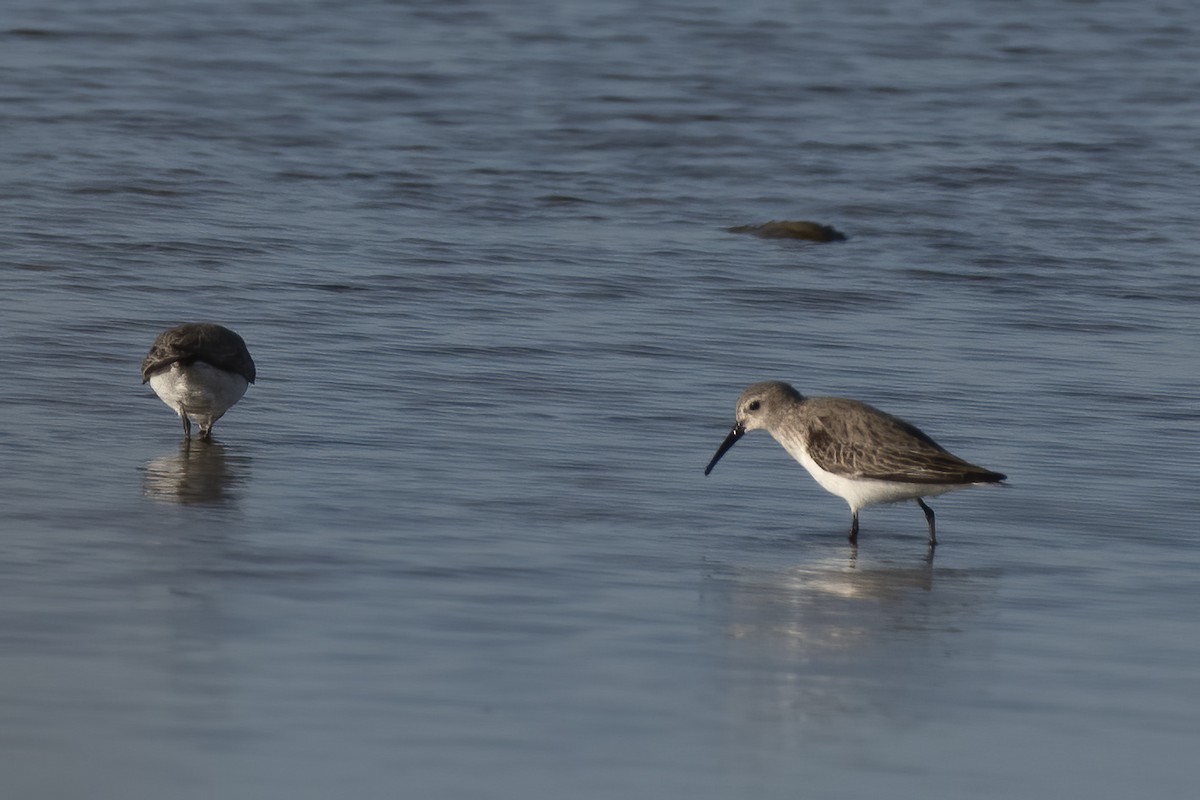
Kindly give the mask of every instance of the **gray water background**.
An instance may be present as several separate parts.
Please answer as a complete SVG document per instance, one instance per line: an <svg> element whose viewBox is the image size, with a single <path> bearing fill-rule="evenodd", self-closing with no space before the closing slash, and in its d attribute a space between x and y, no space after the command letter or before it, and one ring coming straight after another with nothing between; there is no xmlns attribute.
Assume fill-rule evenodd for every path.
<svg viewBox="0 0 1200 800"><path fill-rule="evenodd" d="M14 1L0 13L0 534L0 796L7 798L931 798L1193 798L1200 773L1200 603L1196 193L1199 10L1191 2L621 2ZM1011 487L937 498L942 547L926 562L923 518L912 504L866 510L857 553L843 539L849 514L763 433L746 438L707 479L701 470L729 428L738 391L772 377L812 394L852 395L913 420L954 452L1010 476ZM246 337L261 379L218 426L216 444L183 446L175 417L139 381L138 362L159 329L192 318L226 323ZM774 219L816 219L848 234L844 244L766 241L725 229Z"/></svg>

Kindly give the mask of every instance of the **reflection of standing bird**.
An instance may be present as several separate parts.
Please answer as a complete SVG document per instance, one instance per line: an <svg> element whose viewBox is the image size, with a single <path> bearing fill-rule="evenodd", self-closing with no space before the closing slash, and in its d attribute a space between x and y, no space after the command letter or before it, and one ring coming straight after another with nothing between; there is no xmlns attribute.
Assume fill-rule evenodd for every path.
<svg viewBox="0 0 1200 800"><path fill-rule="evenodd" d="M254 383L256 375L255 366L242 338L230 329L212 323L188 323L167 330L158 335L142 363L143 384L148 382L157 395L180 416L186 437L190 439L192 418L199 424L201 438L210 439L213 424L243 396L249 384Z"/></svg>
<svg viewBox="0 0 1200 800"><path fill-rule="evenodd" d="M928 523L930 547L936 545L934 511L921 499L974 485L999 484L1007 476L978 467L950 453L913 425L856 400L831 397L806 398L786 383L773 381L754 384L745 390L737 400L735 425L705 469L706 476L729 448L747 431L763 428L801 464L824 489L846 500L852 511L850 542L857 542L859 509L867 506L913 499L921 506Z"/></svg>

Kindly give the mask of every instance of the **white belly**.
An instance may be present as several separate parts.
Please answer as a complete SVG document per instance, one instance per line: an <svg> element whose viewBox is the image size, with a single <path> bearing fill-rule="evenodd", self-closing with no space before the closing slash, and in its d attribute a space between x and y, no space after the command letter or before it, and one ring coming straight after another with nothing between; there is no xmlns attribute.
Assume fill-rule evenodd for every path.
<svg viewBox="0 0 1200 800"><path fill-rule="evenodd" d="M799 447L794 452L788 447L789 452L801 463L817 482L825 490L844 499L854 511L872 505L937 496L957 489L966 488L973 484L939 484L898 482L838 475L824 470Z"/></svg>
<svg viewBox="0 0 1200 800"><path fill-rule="evenodd" d="M215 368L201 361L185 366L175 363L168 369L152 375L148 383L162 401L181 415L185 415L205 427L209 427L245 394L248 384L242 376Z"/></svg>

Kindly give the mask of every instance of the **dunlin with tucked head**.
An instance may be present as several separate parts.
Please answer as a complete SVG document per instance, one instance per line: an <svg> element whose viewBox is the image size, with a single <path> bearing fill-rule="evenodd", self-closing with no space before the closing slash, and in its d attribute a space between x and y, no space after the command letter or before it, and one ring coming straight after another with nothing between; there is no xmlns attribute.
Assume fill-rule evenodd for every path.
<svg viewBox="0 0 1200 800"><path fill-rule="evenodd" d="M721 457L748 431L763 428L795 459L802 464L823 488L847 501L852 513L849 540L856 544L861 507L914 499L924 512L928 525L930 547L937 545L934 511L922 499L971 486L1002 483L1007 476L972 464L948 452L915 426L859 401L833 397L806 398L785 382L770 381L750 385L737 400L735 425L704 470L707 476Z"/></svg>
<svg viewBox="0 0 1200 800"><path fill-rule="evenodd" d="M186 437L191 439L191 420L195 420L199 426L201 438L210 439L213 424L243 396L249 384L254 383L256 376L255 366L242 338L230 329L212 323L188 323L167 330L158 335L142 363L143 384L148 382L159 398L180 416Z"/></svg>

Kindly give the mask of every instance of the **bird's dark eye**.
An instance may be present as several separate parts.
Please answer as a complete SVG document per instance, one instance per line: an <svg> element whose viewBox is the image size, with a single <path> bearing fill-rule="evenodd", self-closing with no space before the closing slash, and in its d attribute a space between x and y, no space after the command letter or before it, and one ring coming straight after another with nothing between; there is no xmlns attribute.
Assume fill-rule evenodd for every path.
<svg viewBox="0 0 1200 800"><path fill-rule="evenodd" d="M759 410L760 406L760 401L754 400L749 403L747 407L748 411L755 411Z"/></svg>

